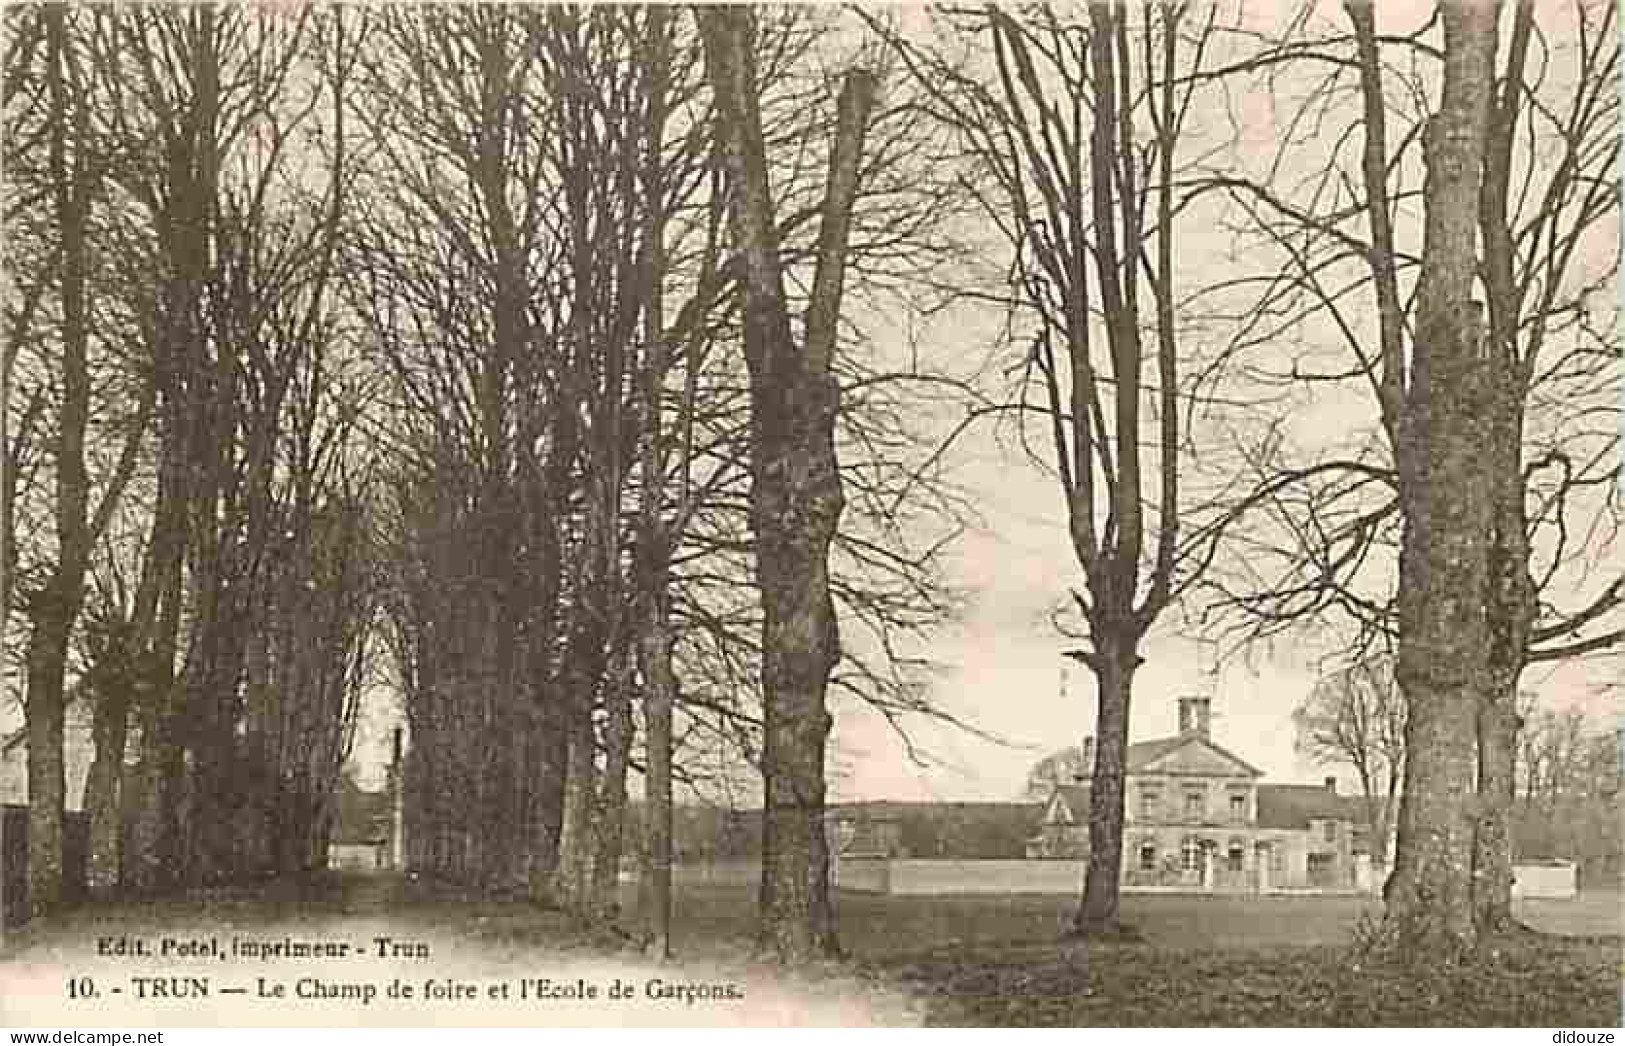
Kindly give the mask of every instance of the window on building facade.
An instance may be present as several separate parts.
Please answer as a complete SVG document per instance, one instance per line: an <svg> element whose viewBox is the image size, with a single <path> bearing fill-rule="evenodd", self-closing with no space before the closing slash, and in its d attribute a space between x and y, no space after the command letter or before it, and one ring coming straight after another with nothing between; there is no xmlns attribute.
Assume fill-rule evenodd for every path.
<svg viewBox="0 0 1625 1046"><path fill-rule="evenodd" d="M1198 841L1193 837L1187 837L1183 842L1181 850L1181 864L1183 869L1187 871L1195 870L1198 866L1200 849Z"/></svg>
<svg viewBox="0 0 1625 1046"><path fill-rule="evenodd" d="M1336 835L1336 821L1327 820L1323 826L1323 838L1327 843L1335 841Z"/></svg>
<svg viewBox="0 0 1625 1046"><path fill-rule="evenodd" d="M1185 793L1185 815L1187 820L1201 820L1204 812L1204 797L1202 791L1190 790Z"/></svg>
<svg viewBox="0 0 1625 1046"><path fill-rule="evenodd" d="M1246 818L1246 797L1244 793L1232 793L1229 797L1229 807L1231 820L1235 822L1244 822Z"/></svg>
<svg viewBox="0 0 1625 1046"><path fill-rule="evenodd" d="M1242 872L1244 865L1244 848L1241 842L1231 842L1228 851L1228 867L1231 872Z"/></svg>
<svg viewBox="0 0 1625 1046"><path fill-rule="evenodd" d="M1160 815L1160 791L1154 787L1142 787L1140 793L1140 813L1143 820L1156 820Z"/></svg>
<svg viewBox="0 0 1625 1046"><path fill-rule="evenodd" d="M1284 871L1284 849L1282 845L1278 844L1269 847L1270 855L1270 865L1272 872L1277 873Z"/></svg>
<svg viewBox="0 0 1625 1046"><path fill-rule="evenodd" d="M1139 866L1142 871L1154 871L1156 867L1156 847L1154 843L1147 842L1141 845L1139 856Z"/></svg>

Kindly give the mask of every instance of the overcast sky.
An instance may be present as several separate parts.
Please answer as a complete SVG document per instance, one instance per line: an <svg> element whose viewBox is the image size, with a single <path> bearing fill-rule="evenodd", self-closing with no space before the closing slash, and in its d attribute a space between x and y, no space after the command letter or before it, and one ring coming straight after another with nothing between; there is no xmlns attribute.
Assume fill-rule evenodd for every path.
<svg viewBox="0 0 1625 1046"><path fill-rule="evenodd" d="M1051 480L1014 461L997 468L991 461L967 473L980 498L987 526L963 540L957 566L958 579L975 590L971 612L961 626L940 636L932 655L950 667L935 687L935 697L947 710L1004 741L996 743L933 724L917 724L910 737L932 757L928 766L916 766L885 719L845 701L837 707L833 792L835 799L1014 799L1020 796L1029 769L1036 760L1093 732L1095 695L1091 673L1061 655L1080 644L1057 634L1049 623L1049 609L1079 577L1067 540L1059 497ZM1320 768L1295 755L1290 714L1315 684L1321 652L1307 635L1231 657L1212 675L1213 651L1181 635L1193 635L1173 609L1143 652L1146 660L1136 677L1130 728L1131 741L1166 736L1176 732L1176 698L1189 693L1213 697L1212 737L1279 782L1317 782L1335 772L1344 791L1358 787L1348 768ZM1619 662L1592 661L1558 668L1537 664L1526 671L1523 682L1548 708L1584 707L1599 716L1619 714L1619 702L1597 692L1607 674L1619 675Z"/></svg>

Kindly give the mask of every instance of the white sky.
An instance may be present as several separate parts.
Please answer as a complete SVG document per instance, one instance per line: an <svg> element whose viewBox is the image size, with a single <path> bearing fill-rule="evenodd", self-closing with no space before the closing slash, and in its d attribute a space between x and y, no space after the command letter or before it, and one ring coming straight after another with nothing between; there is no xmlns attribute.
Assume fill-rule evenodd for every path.
<svg viewBox="0 0 1625 1046"><path fill-rule="evenodd" d="M977 589L972 611L962 625L941 637L931 654L954 668L941 679L933 694L947 710L1006 742L996 743L928 723L910 731L916 744L933 757L925 768L913 764L884 718L846 702L836 707L834 799L1003 800L1019 798L1029 769L1039 758L1094 732L1094 687L1089 670L1060 656L1080 644L1053 632L1047 611L1078 579L1054 483L1027 466L980 467L974 473L988 527L965 538L958 561L958 579ZM1174 608L1142 651L1145 661L1136 677L1130 727L1131 741L1175 733L1177 696L1201 693L1213 696L1213 738L1265 772L1273 782L1317 782L1336 773L1345 792L1357 787L1349 771L1318 767L1295 755L1290 714L1315 684L1317 654L1307 639L1277 642L1221 666L1217 678L1208 674L1212 651L1179 636L1180 614ZM1560 667L1532 666L1523 683L1551 708L1583 707L1599 715L1618 713L1618 703L1598 695L1595 685L1618 666L1596 661ZM1063 665L1067 676L1066 694L1061 693Z"/></svg>

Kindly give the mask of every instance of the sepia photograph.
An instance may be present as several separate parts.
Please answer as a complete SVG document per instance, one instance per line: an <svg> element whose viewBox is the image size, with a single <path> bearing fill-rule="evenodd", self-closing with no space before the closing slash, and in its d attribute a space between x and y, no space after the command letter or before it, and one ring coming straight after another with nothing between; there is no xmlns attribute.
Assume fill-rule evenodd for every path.
<svg viewBox="0 0 1625 1046"><path fill-rule="evenodd" d="M1042 3L73 2L0 6L0 323L0 1026L76 1037L115 1027L133 1044L186 1028L1532 1028L1582 1043L1621 1027L1625 963L1625 351L1620 318L1620 10L1615 0L1102 0Z"/></svg>

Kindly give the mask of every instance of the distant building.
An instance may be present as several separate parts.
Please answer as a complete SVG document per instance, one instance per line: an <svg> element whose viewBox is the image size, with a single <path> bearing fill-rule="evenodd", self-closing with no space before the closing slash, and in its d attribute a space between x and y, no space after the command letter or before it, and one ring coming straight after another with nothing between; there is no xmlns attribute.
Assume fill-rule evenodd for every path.
<svg viewBox="0 0 1625 1046"><path fill-rule="evenodd" d="M1210 738L1210 701L1188 696L1179 700L1179 734L1129 745L1126 758L1122 884L1126 887L1171 888L1226 892L1286 890L1363 890L1373 888L1369 847L1370 826L1363 800L1338 794L1334 777L1321 786L1265 784L1262 772ZM1093 738L1086 738L1082 747L1083 772L1075 782L1054 787L1036 832L1028 843L1029 858L1082 860L1088 853L1089 774L1094 762Z"/></svg>

